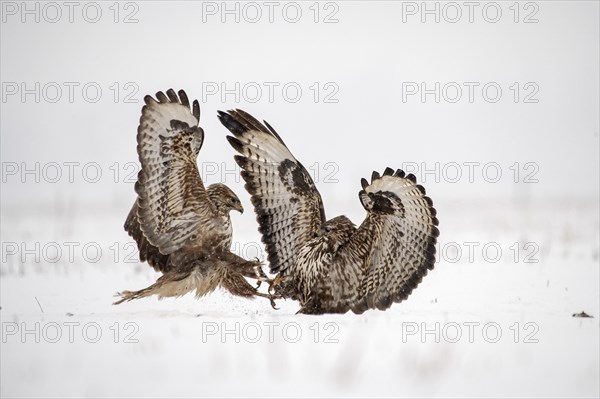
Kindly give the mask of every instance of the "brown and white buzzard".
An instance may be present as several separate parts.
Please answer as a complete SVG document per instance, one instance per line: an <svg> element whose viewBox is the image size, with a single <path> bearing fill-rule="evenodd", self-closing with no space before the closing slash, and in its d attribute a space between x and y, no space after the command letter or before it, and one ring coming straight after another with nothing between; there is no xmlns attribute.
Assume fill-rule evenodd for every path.
<svg viewBox="0 0 600 399"><path fill-rule="evenodd" d="M257 291L244 277L254 278L259 281L268 281L259 261L248 261L230 252L232 237L230 210L244 211L237 196L225 184L214 184L205 188L198 170L196 160L204 140L204 130L199 126L200 110L198 101L194 100L192 108L183 89L177 94L171 89L164 93L158 92L155 99L150 96L145 96L137 136L137 150L141 167L135 187L138 196L126 220L124 228L138 245L140 260L148 262L155 270L163 273L156 283L140 291L124 291L118 294L122 297L115 304L156 294L159 298L179 296L195 290L197 299L221 286L233 294L245 297L262 296L267 297L273 301L271 296Z"/></svg>
<svg viewBox="0 0 600 399"><path fill-rule="evenodd" d="M219 120L234 135L227 137L234 149L241 154L235 156L256 212L263 243L266 245L271 272L278 274L273 285L276 295L299 300L301 307L299 313L313 314L354 312L360 313L373 308L384 310L408 297L435 263L435 245L438 234L436 212L423 187L416 184L415 176L387 168L382 175L374 171L370 183L363 179L359 198L368 215L358 228L344 215L326 220L321 197L307 171L288 149L281 138L267 122L263 124L241 109L227 112L219 112Z"/></svg>

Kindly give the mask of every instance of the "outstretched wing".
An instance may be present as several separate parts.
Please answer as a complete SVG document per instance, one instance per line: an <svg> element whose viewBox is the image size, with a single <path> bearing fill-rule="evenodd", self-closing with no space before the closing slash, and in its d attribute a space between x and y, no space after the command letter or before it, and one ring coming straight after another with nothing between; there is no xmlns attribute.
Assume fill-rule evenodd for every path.
<svg viewBox="0 0 600 399"><path fill-rule="evenodd" d="M204 139L204 132L199 126L200 109L196 99L191 110L188 98L183 90L179 91L179 97L171 88L166 94L158 92L155 99L150 96L143 98L146 104L143 108L137 135L139 160L142 168L135 187L138 197L138 206L137 215L141 230L150 245L157 247L161 254L166 255L178 250L197 238L198 230L214 232L221 228L214 218L215 211L214 206L210 201L198 171L196 160Z"/></svg>
<svg viewBox="0 0 600 399"><path fill-rule="evenodd" d="M242 175L256 212L263 243L266 245L271 272L287 274L296 262L298 250L304 243L320 233L325 219L321 197L307 171L290 152L280 137L268 123L264 125L242 110L231 110L226 113L219 111L220 122L234 135L227 138L232 147L242 155L236 155L235 160L242 169Z"/></svg>
<svg viewBox="0 0 600 399"><path fill-rule="evenodd" d="M169 269L169 256L161 254L157 247L150 244L144 235L141 229L137 214L138 210L138 201L136 200L129 213L125 223L124 228L132 238L136 241L139 252L139 258L141 262L147 261L156 271L165 272Z"/></svg>
<svg viewBox="0 0 600 399"><path fill-rule="evenodd" d="M435 263L435 244L439 234L436 212L429 197L425 196L425 189L416 183L416 178L411 174L405 176L403 171L387 168L382 177L374 171L370 185L364 178L362 182L363 189L359 194L361 202L368 213L366 219L349 240L336 254L330 275L338 291L337 298L346 297L350 308L357 313L361 313L370 308L384 310L390 307L393 302L400 302L408 297Z"/></svg>

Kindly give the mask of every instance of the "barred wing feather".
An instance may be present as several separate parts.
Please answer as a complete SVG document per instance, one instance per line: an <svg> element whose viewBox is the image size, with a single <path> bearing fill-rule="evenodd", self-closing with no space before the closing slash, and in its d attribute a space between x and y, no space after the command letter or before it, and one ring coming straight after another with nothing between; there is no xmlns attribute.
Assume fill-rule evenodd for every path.
<svg viewBox="0 0 600 399"><path fill-rule="evenodd" d="M325 218L321 197L306 169L294 157L276 132L267 123L263 124L242 110L234 110L227 112L218 112L221 123L228 128L233 135L227 137L231 145L241 154L234 158L242 170L242 175L256 212L263 243L266 245L271 272L276 273L281 272L286 273L296 262L299 250L305 242L319 234Z"/></svg>
<svg viewBox="0 0 600 399"><path fill-rule="evenodd" d="M214 219L214 206L210 201L200 176L196 160L204 139L204 131L198 126L200 114L198 101L194 101L192 110L185 92L180 91L178 96L172 89L166 93L158 92L155 99L146 95L138 132L138 154L142 169L135 187L139 197L137 215L141 230L149 243L158 248L161 254L170 254L180 249L195 238L196 233L201 227L207 230L218 227Z"/></svg>

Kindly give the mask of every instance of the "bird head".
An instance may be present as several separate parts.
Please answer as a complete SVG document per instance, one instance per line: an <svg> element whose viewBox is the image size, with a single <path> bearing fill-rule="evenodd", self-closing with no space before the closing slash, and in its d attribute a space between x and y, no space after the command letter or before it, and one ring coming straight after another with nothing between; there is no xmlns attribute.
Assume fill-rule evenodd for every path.
<svg viewBox="0 0 600 399"><path fill-rule="evenodd" d="M356 227L352 221L345 216L341 215L329 220L324 224L323 229L328 240L334 251L337 251L337 248L347 242L354 233L356 231Z"/></svg>
<svg viewBox="0 0 600 399"><path fill-rule="evenodd" d="M217 183L218 184L213 184L208 187L207 190L209 197L218 210L224 213L228 213L233 210L240 211L238 212L243 213L244 209L241 202L237 196L230 188L223 184Z"/></svg>

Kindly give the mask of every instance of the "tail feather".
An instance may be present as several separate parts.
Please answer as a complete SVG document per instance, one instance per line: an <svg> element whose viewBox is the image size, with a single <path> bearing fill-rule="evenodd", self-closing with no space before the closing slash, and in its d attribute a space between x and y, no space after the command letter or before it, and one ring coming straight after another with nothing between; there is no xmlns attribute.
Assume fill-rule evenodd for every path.
<svg viewBox="0 0 600 399"><path fill-rule="evenodd" d="M118 305L122 303L131 301L132 300L146 297L154 294L153 287L157 284L153 284L153 285L141 290L135 291L130 291L126 290L118 293L114 297L121 297L121 299L113 303L113 305Z"/></svg>
<svg viewBox="0 0 600 399"><path fill-rule="evenodd" d="M218 273L212 273L207 276L201 276L197 269L185 273L179 272L169 272L160 277L155 283L146 288L136 291L123 291L117 294L121 299L112 304L116 305L136 299L157 295L159 299L167 297L179 297L195 290L195 297L199 298L215 290L220 283L222 278Z"/></svg>

